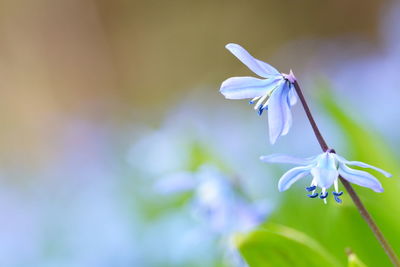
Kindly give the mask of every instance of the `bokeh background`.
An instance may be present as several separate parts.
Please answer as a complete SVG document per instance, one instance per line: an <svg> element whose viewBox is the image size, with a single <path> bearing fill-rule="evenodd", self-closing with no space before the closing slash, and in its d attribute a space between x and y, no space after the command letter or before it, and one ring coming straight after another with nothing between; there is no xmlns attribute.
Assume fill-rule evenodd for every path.
<svg viewBox="0 0 400 267"><path fill-rule="evenodd" d="M391 180L378 176L387 191L381 194L355 187L396 251L400 253L399 205L398 198L400 167L399 141L400 23L400 6L398 1L340 0L200 1L0 0L0 266L243 266L245 258L249 266L321 266L318 262L330 266L345 266L356 258L370 266L391 266L389 261L346 195L342 206L331 201L327 204L306 198L301 184L284 193L277 193L277 180L288 166L268 166L258 161L260 155L279 152L308 157L320 151L299 104L294 109L294 124L290 133L272 147L268 143L266 115L259 117L245 101L227 101L218 92L220 83L228 77L253 75L223 47L230 42L239 43L257 57L287 73L292 68L301 83L323 133L330 144L343 156L373 164L395 174ZM156 189L161 180L178 175L201 180L205 172L212 177L222 177L247 206L262 202L262 213L257 230L236 235L236 228L209 230L212 217L192 215L201 192L191 190L167 194ZM214 207L214 201L226 201L218 198L205 203Z"/></svg>

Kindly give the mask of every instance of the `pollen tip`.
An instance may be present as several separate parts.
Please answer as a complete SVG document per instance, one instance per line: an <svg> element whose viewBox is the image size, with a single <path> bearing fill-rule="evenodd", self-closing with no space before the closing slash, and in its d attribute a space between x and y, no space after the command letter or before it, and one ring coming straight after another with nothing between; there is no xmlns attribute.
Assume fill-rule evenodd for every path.
<svg viewBox="0 0 400 267"><path fill-rule="evenodd" d="M337 203L341 204L342 202L342 201L339 197L335 195L334 198Z"/></svg>
<svg viewBox="0 0 400 267"><path fill-rule="evenodd" d="M308 194L306 195L310 198L315 198L320 194L316 193L313 193L315 194Z"/></svg>
<svg viewBox="0 0 400 267"><path fill-rule="evenodd" d="M309 192L314 191L316 188L316 186L312 186L304 188Z"/></svg>
<svg viewBox="0 0 400 267"><path fill-rule="evenodd" d="M321 193L319 197L321 198L319 199L324 199L325 200L327 198L328 194L328 192L324 192L326 193L324 194Z"/></svg>

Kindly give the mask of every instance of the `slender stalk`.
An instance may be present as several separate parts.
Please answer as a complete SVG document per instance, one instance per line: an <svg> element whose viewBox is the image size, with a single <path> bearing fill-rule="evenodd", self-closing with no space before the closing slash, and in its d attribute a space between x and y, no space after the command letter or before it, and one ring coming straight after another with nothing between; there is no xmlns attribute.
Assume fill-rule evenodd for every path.
<svg viewBox="0 0 400 267"><path fill-rule="evenodd" d="M400 262L393 249L385 238L381 231L365 207L357 194L351 184L340 176L339 178L349 194L358 210L363 218L366 222L372 231L376 238L380 243L384 250L394 266L400 267ZM333 154L336 152L332 149L329 148L320 131L313 117L299 85L296 80L294 83L295 90L299 97L307 116L316 137L323 151L332 150Z"/></svg>

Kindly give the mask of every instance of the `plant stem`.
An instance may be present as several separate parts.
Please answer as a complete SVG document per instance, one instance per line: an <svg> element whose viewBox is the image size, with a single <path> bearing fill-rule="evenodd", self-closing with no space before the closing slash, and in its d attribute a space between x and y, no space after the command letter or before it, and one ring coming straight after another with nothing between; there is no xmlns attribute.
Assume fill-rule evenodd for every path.
<svg viewBox="0 0 400 267"><path fill-rule="evenodd" d="M400 267L400 262L394 251L383 235L381 231L361 201L351 184L340 176L339 177L340 181L341 181L354 203L361 215L368 225L372 231L376 238L380 243L384 250L394 266ZM299 97L307 116L316 137L322 149L325 153L328 150L330 150L326 142L321 134L319 129L313 117L299 85L296 80L294 83L295 90ZM335 152L332 148L332 152L335 153Z"/></svg>

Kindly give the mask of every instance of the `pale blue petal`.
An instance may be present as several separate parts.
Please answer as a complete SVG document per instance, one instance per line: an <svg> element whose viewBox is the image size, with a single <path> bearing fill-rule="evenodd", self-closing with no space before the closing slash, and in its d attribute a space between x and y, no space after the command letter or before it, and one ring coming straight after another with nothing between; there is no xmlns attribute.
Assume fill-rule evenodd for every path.
<svg viewBox="0 0 400 267"><path fill-rule="evenodd" d="M283 82L272 94L269 100L268 109L269 136L271 144L275 143L278 137L287 133L290 127L291 123L291 114L290 109L288 105L286 96L287 92L285 92L285 85Z"/></svg>
<svg viewBox="0 0 400 267"><path fill-rule="evenodd" d="M261 155L260 160L267 163L282 163L298 165L306 165L310 164L314 161L315 157L308 158L302 159L304 158L299 158L288 155L280 154L271 154L273 155L262 156Z"/></svg>
<svg viewBox="0 0 400 267"><path fill-rule="evenodd" d="M289 90L288 95L288 102L290 106L294 106L297 102L297 96L294 88L292 84L292 88Z"/></svg>
<svg viewBox="0 0 400 267"><path fill-rule="evenodd" d="M197 183L192 174L182 172L184 173L178 173L170 175L167 177L163 178L156 182L155 186L155 190L159 193L164 194L169 194L185 192L194 189Z"/></svg>
<svg viewBox="0 0 400 267"><path fill-rule="evenodd" d="M341 162L339 165L339 173L343 178L352 183L365 187L369 188L375 191L376 192L384 192L383 188L381 184L375 177L368 173L364 171L356 170L350 168Z"/></svg>
<svg viewBox="0 0 400 267"><path fill-rule="evenodd" d="M309 166L304 166L292 168L281 177L278 184L278 188L280 192L284 191L290 188L290 186L303 177L309 174L310 172L311 165L307 165Z"/></svg>
<svg viewBox="0 0 400 267"><path fill-rule="evenodd" d="M235 231L245 232L251 230L263 222L266 216L266 211L259 208L259 207L245 203L237 203L232 215L232 222L234 222L234 226L232 230Z"/></svg>
<svg viewBox="0 0 400 267"><path fill-rule="evenodd" d="M252 77L233 77L224 81L221 86L220 91L227 99L242 99L258 97L267 94L267 92L275 87L278 80L274 79L260 79Z"/></svg>
<svg viewBox="0 0 400 267"><path fill-rule="evenodd" d="M285 85L282 94L282 105L286 115L286 117L284 121L284 126L281 135L286 135L289 131L291 127L292 123L292 114L290 108L290 102L289 104L287 100L288 98L288 93L290 92L290 88L288 82L285 82Z"/></svg>
<svg viewBox="0 0 400 267"><path fill-rule="evenodd" d="M237 44L229 43L231 44L226 45L226 48L251 70L258 75L265 78L268 78L272 76L281 75L276 69L268 64L257 59L256 59L247 52L244 48Z"/></svg>
<svg viewBox="0 0 400 267"><path fill-rule="evenodd" d="M313 168L311 169L311 173L317 185L322 188L329 188L338 177L338 173L336 163L335 157L333 153L322 153L318 158L317 165Z"/></svg>
<svg viewBox="0 0 400 267"><path fill-rule="evenodd" d="M336 159L337 158L339 162L350 165L357 166L364 168L368 168L373 169L381 173L385 176L387 177L391 177L393 176L389 173L381 169L376 167L362 162L356 161L349 161L342 157L338 155L336 155Z"/></svg>

